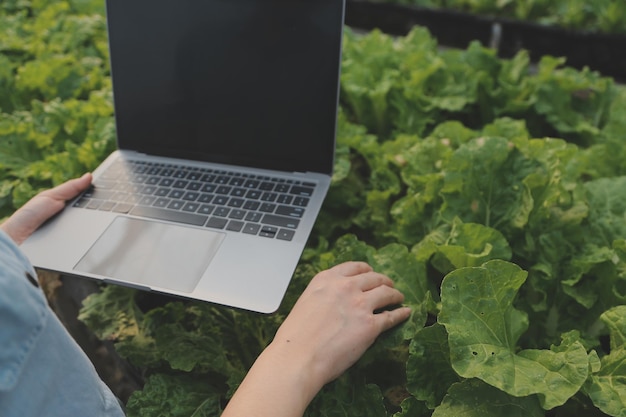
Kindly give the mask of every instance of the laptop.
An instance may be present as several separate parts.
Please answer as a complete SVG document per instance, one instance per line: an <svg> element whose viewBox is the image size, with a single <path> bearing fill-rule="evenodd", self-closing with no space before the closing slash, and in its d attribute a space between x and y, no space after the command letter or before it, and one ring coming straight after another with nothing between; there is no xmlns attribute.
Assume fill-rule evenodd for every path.
<svg viewBox="0 0 626 417"><path fill-rule="evenodd" d="M94 171L93 187L35 233L21 246L36 267L157 292L263 313L272 313L279 307L328 190L333 169L345 0L106 0L107 19L118 149Z"/></svg>

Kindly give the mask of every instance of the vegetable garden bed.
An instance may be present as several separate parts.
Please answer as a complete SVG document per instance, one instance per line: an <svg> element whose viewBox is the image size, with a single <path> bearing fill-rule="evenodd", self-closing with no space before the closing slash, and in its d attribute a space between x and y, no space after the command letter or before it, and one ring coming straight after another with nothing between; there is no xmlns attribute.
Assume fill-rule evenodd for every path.
<svg viewBox="0 0 626 417"><path fill-rule="evenodd" d="M441 50L430 32L415 27L406 35L395 38L377 31L358 36L348 29L345 34L335 175L326 202L279 313L266 316L110 286L86 299L79 317L99 338L115 343L117 353L128 360L146 381L142 390L136 390L128 402L129 416L216 416L315 272L345 260L365 260L394 279L414 312L408 323L383 335L352 369L322 390L307 412L307 416L483 416L622 416L626 405L626 345L626 91L611 79L590 71L563 67L561 58L543 57L532 74L530 54L521 51L509 59L498 58L496 52L473 42L463 50ZM5 215L38 190L93 168L115 145L104 24L99 1L12 1L0 6L0 151L0 209Z"/></svg>
<svg viewBox="0 0 626 417"><path fill-rule="evenodd" d="M426 26L442 45L461 48L466 48L472 40L479 40L485 45L491 45L497 48L500 57L510 58L522 49L530 52L531 59L538 60L545 55L565 57L569 66L581 69L585 66L622 81L626 80L626 56L623 52L626 44L626 14L622 16L624 30L615 32L592 31L582 27L574 28L562 27L555 24L543 24L532 21L516 19L508 16L488 15L450 8L423 7L406 1L381 1L348 0L346 18L347 24L355 28L370 29L379 28L388 33L399 35L406 35L414 25ZM497 6L492 1L494 10ZM626 6L622 6L626 12Z"/></svg>

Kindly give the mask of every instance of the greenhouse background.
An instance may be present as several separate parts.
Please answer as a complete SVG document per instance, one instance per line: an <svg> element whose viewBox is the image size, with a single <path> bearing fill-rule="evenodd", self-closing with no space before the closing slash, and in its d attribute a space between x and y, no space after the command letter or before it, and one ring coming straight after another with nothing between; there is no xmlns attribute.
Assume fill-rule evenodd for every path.
<svg viewBox="0 0 626 417"><path fill-rule="evenodd" d="M453 416L625 416L626 402L626 145L625 33L626 5L623 1L472 0L373 2L354 0L347 4L335 172L325 204L279 313L265 316L41 272L50 303L94 362L104 379L127 405L128 416L217 416L259 353L266 345L314 273L344 260L363 260L393 278L414 312L409 322L383 335L352 369L319 392L306 416L438 417ZM116 145L103 0L3 0L0 4L0 218L6 217L38 191L93 169Z"/></svg>

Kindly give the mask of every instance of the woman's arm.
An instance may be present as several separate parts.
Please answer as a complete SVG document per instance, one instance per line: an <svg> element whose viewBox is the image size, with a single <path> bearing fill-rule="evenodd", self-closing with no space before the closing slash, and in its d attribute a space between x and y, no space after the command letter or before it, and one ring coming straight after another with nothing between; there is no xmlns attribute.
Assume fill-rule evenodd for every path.
<svg viewBox="0 0 626 417"><path fill-rule="evenodd" d="M279 329L273 341L259 357L224 411L222 417L290 417L301 416L312 399L323 386L336 378L357 361L380 333L395 326L409 317L410 309L405 307L375 313L378 309L399 304L405 299L388 277L374 272L369 265L359 262L350 262L338 265L315 276Z"/></svg>

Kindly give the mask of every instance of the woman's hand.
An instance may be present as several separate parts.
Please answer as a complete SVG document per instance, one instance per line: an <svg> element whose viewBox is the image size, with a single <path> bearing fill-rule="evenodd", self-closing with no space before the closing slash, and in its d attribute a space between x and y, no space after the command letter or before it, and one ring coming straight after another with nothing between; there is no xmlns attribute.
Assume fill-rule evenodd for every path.
<svg viewBox="0 0 626 417"><path fill-rule="evenodd" d="M19 245L25 240L39 227L46 221L63 209L67 201L75 197L90 186L92 179L91 174L86 174L79 178L70 180L54 188L42 192L38 194L30 200L3 223L0 227L6 233Z"/></svg>
<svg viewBox="0 0 626 417"><path fill-rule="evenodd" d="M320 387L334 379L355 363L382 332L391 328L408 318L410 312L410 308L400 308L374 313L380 309L390 306L397 306L404 301L404 295L394 288L392 279L373 271L367 263L351 262L338 265L315 276L301 296L287 318L278 331L273 343L273 347L294 353L309 361L317 383Z"/></svg>
<svg viewBox="0 0 626 417"><path fill-rule="evenodd" d="M317 274L311 281L278 331L274 340L258 358L222 416L254 416L258 417L301 416L311 400L324 385L337 377L355 363L380 334L407 319L411 312L409 308L398 308L377 312L382 308L396 306L404 301L404 296L394 288L391 280L384 275L374 272L370 266L361 262L347 262Z"/></svg>

